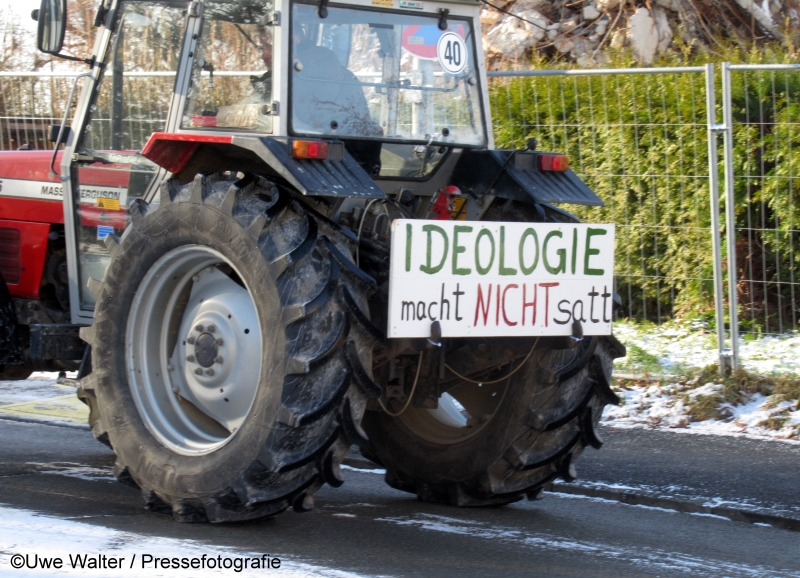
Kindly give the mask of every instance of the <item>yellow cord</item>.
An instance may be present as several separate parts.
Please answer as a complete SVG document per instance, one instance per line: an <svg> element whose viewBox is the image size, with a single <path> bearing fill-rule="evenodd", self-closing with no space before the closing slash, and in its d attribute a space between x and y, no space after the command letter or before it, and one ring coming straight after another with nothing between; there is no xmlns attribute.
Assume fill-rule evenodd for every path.
<svg viewBox="0 0 800 578"><path fill-rule="evenodd" d="M491 381L475 381L460 374L447 364L445 362L445 367L460 379L472 383L480 385L490 385L498 383L509 378L519 371L526 363L534 351L540 337L537 337L532 348L520 365L507 375L501 378Z"/></svg>
<svg viewBox="0 0 800 578"><path fill-rule="evenodd" d="M496 380L490 381L475 381L460 374L447 364L445 362L445 367L460 379L472 383L480 385L490 385L498 383L511 377L516 373L527 363L538 343L539 337L537 337L531 349L523 361L512 372L505 376ZM398 413L393 413L388 410L380 398L378 400L379 404L385 413L393 417L397 417L404 413L409 406L415 392L417 386L420 373L423 355L424 351L420 351L419 355L418 364L414 382L409 396L403 408Z"/></svg>
<svg viewBox="0 0 800 578"><path fill-rule="evenodd" d="M422 359L424 351L420 351L419 356L417 369L414 382L412 388L411 392L405 404L401 410L397 413L393 413L388 410L379 397L378 401L384 412L393 417L397 417L406 411L412 399L416 389L421 368L422 363Z"/></svg>

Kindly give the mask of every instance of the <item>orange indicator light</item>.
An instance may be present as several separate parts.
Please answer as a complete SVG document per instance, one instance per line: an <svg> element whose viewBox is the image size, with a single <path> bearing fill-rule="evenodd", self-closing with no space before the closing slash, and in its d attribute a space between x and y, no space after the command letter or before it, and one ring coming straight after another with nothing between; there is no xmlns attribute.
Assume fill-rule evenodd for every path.
<svg viewBox="0 0 800 578"><path fill-rule="evenodd" d="M324 160L328 158L328 143L323 141L301 140L294 140L292 143L292 156L296 159L307 159Z"/></svg>

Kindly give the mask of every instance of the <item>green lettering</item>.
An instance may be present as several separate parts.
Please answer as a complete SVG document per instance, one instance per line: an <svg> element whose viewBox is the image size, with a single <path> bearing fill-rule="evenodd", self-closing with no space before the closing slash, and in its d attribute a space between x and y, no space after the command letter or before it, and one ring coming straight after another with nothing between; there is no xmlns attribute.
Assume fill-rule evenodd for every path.
<svg viewBox="0 0 800 578"><path fill-rule="evenodd" d="M578 232L576 227L573 231L572 255L571 258L571 273L574 275L576 271L577 243L578 241Z"/></svg>
<svg viewBox="0 0 800 578"><path fill-rule="evenodd" d="M547 234L544 240L542 249L543 257L543 261L545 268L549 273L554 274L564 273L566 270L566 252L564 248L557 249L556 253L559 257L559 262L558 267L552 267L549 263L547 255L547 248L549 240L553 237L557 237L562 238L563 236L562 231L554 230Z"/></svg>
<svg viewBox="0 0 800 578"><path fill-rule="evenodd" d="M584 274L587 275L600 276L604 274L604 269L594 269L589 267L589 260L592 255L599 255L601 250L591 247L591 237L596 236L607 235L607 230L599 228L590 228L587 229L584 264Z"/></svg>
<svg viewBox="0 0 800 578"><path fill-rule="evenodd" d="M405 268L406 272L409 272L411 267L411 259L412 237L412 226L409 222L406 226L406 236L407 242L406 247Z"/></svg>
<svg viewBox="0 0 800 578"><path fill-rule="evenodd" d="M428 274L434 274L441 270L445 263L449 248L449 242L446 231L441 227L434 225L423 225L422 230L427 233L427 245L426 264L420 266L420 270ZM444 248L441 260L438 265L432 267L432 232L440 233L444 241Z"/></svg>
<svg viewBox="0 0 800 578"><path fill-rule="evenodd" d="M538 263L539 257L539 247L538 236L535 230L528 227L521 237L519 247L519 261L522 272L526 275L530 275L535 269ZM535 244L535 257L531 266L527 268L524 264L523 256L524 254L524 245L525 241L528 236L532 236Z"/></svg>
<svg viewBox="0 0 800 578"><path fill-rule="evenodd" d="M491 269L495 255L495 242L492 234L489 229L483 228L477 235L475 246L475 264L477 272L481 275L486 275ZM481 266L480 259L480 253L479 249L481 240L483 236L488 236L491 243L491 256L489 264L485 268Z"/></svg>
<svg viewBox="0 0 800 578"><path fill-rule="evenodd" d="M500 255L499 272L501 276L512 276L517 274L517 270L509 267L505 267L504 261L505 251L505 227L501 225L500 230Z"/></svg>
<svg viewBox="0 0 800 578"><path fill-rule="evenodd" d="M470 226L458 225L454 227L453 252L453 258L452 269L453 275L468 275L471 273L471 269L467 268L459 268L457 262L458 254L466 252L466 247L459 245L458 238L459 233L470 233L474 228Z"/></svg>

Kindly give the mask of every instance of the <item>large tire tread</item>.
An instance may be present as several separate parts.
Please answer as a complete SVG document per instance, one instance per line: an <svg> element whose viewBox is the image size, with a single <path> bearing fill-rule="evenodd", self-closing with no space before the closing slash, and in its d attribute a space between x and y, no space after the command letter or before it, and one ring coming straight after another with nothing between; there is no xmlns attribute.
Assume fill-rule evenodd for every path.
<svg viewBox="0 0 800 578"><path fill-rule="evenodd" d="M488 487L477 486L476 497L481 498L489 488L492 493L515 495L519 498L524 494L531 494L557 477L571 482L575 477L574 463L587 445L592 445L586 440L597 438L595 430L607 401L597 390L596 382L608 382L611 370L611 352L604 338L593 338L594 344L591 355L582 359L582 366L576 373L574 367L562 373L557 386L556 393L543 404L536 403L528 410L531 415L549 412L550 416L558 415L547 420L544 431L531 427L525 429L511 446L504 459L499 460L488 472ZM586 433L589 422L591 434Z"/></svg>
<svg viewBox="0 0 800 578"><path fill-rule="evenodd" d="M231 522L271 516L290 507L303 512L313 506L312 494L325 482L341 485L340 465L350 444L360 441L360 422L367 402L363 387L352 376L371 367L371 344L375 337L364 329L367 307L365 288L374 288L374 280L363 274L341 273L356 267L352 261L353 239L326 218L259 176L238 179L231 174L200 174L192 182L182 186L175 178L162 183L160 204L185 203L209 206L220 212L220 227L238 227L256 243L264 259L280 268L276 284L281 301L286 338L286 371L278 416L267 441L254 460L224 490L214 495L169 495L156 488L148 487L131 466L118 459L115 471L119 480L139 485L147 508L157 512L169 512L180 522ZM90 407L90 425L96 439L110 446L114 444L114 432L97 391L103 388L110 374L102 361L82 383L77 396ZM109 243L112 261L146 240L137 235L150 212L159 208L137 200L131 208L132 225L118 242ZM93 334L100 336L120 330L113 320L99 314ZM113 298L112 292L118 285L112 265L107 272L99 302ZM99 361L109 356L101 338L92 343ZM347 432L359 434L355 440Z"/></svg>

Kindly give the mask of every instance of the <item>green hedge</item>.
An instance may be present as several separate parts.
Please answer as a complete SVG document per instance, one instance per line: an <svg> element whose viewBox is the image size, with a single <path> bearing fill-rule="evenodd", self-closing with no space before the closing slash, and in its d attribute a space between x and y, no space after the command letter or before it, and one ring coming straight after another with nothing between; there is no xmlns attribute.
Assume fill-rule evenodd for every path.
<svg viewBox="0 0 800 578"><path fill-rule="evenodd" d="M523 147L528 138L537 137L540 149L569 153L572 166L606 202L606 208L569 207L583 219L617 223L617 290L625 302L621 316L658 321L677 316L713 316L713 297L705 90L704 74L673 74L500 78L492 80L490 90L497 147ZM738 270L740 314L746 329L772 332L794 329L800 290L792 284L800 279L796 254L800 241L795 230L800 222L796 198L800 198L800 163L800 72L733 73L734 148ZM743 53L733 49L717 55L673 55L662 59L656 66L696 66L711 62L785 63L797 60L791 51L775 47ZM629 52L615 53L603 68L630 68L636 66ZM722 120L719 66L717 69L717 119ZM562 65L535 60L532 69L556 68ZM719 147L720 183L722 179L722 151Z"/></svg>

